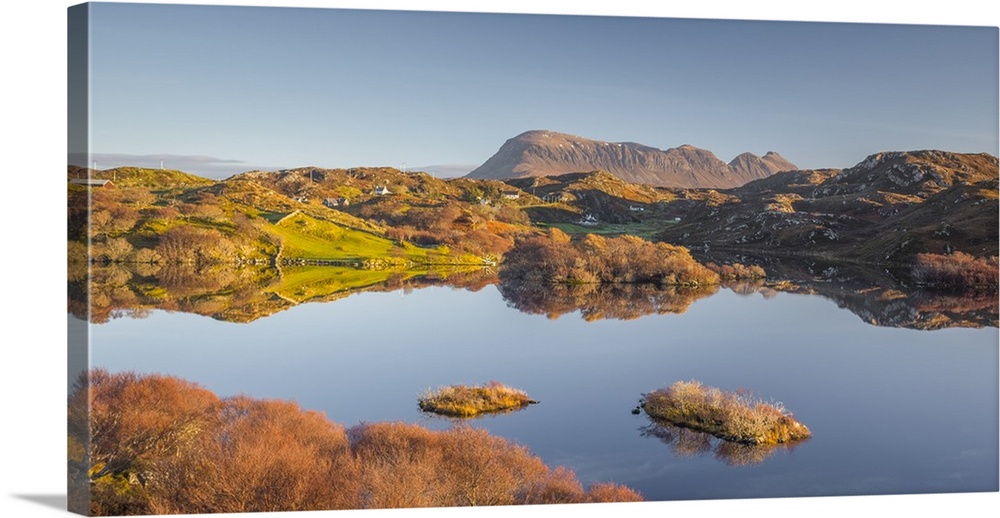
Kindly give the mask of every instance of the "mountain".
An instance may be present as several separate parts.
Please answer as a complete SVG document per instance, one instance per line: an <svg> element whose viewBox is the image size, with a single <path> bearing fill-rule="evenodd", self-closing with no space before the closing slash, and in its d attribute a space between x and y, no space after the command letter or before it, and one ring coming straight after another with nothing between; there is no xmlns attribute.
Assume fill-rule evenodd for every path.
<svg viewBox="0 0 1000 518"><path fill-rule="evenodd" d="M727 164L740 176L756 179L766 178L771 175L778 172L794 170L799 169L796 165L787 160L776 152L769 151L762 158L748 152L742 153Z"/></svg>
<svg viewBox="0 0 1000 518"><path fill-rule="evenodd" d="M779 171L798 168L776 153L770 152L761 158L749 153L742 154L728 164L719 159L710 151L687 145L663 150L631 142L606 142L545 130L532 130L507 140L496 154L465 177L476 179L504 179L545 176L597 170L606 171L630 183L679 188L734 188L756 179L764 178Z"/></svg>
<svg viewBox="0 0 1000 518"><path fill-rule="evenodd" d="M666 227L659 237L671 243L698 248L754 250L842 259L878 264L905 263L921 252L944 254L957 250L980 257L997 255L998 209L998 159L990 154L965 154L931 150L920 151L876 153L851 168L781 172L725 192L729 198L719 203L704 201L688 202L679 224Z"/></svg>

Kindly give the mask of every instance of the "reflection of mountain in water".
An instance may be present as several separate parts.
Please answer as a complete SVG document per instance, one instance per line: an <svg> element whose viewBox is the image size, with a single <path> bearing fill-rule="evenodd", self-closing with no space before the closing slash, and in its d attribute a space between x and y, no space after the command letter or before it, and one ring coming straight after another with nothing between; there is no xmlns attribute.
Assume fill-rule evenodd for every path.
<svg viewBox="0 0 1000 518"><path fill-rule="evenodd" d="M814 294L834 301L838 306L859 316L864 322L877 326L929 330L956 327L998 327L998 296L996 291L949 292L921 289L907 285L890 271L854 264L775 256L765 257L741 255L727 260L762 266L767 272L768 282L759 286L742 285L732 286L735 292L743 294L760 293L767 297L779 292ZM710 257L704 253L698 260L727 261L719 257Z"/></svg>
<svg viewBox="0 0 1000 518"><path fill-rule="evenodd" d="M718 291L717 286L695 288L674 286L662 287L647 283L629 284L542 284L514 282L501 282L498 287L508 305L524 313L545 315L553 319L570 312L580 311L582 318L588 321L607 319L628 320L651 314L684 313L694 301L712 295Z"/></svg>
<svg viewBox="0 0 1000 518"><path fill-rule="evenodd" d="M773 445L751 445L728 442L717 438L709 434L677 426L664 422L656 421L639 429L641 436L655 438L668 445L677 456L687 457L711 454L717 459L731 466L747 466L761 463L779 451L790 451L802 442Z"/></svg>

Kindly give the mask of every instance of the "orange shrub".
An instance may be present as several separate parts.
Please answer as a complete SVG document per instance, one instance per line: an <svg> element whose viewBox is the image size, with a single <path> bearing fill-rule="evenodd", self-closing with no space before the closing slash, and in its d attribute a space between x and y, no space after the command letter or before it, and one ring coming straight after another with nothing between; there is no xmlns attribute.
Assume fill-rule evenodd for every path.
<svg viewBox="0 0 1000 518"><path fill-rule="evenodd" d="M591 235L573 241L562 231L552 228L548 237L537 236L519 241L505 254L501 274L502 279L541 283L650 283L664 285L706 285L719 283L719 275L694 260L686 248L665 243L653 243L631 235L609 238Z"/></svg>
<svg viewBox="0 0 1000 518"><path fill-rule="evenodd" d="M244 396L221 399L197 385L175 377L94 370L82 376L68 404L70 505L74 511L94 515L165 514L521 504L633 500L639 495L617 485L599 485L585 493L572 471L562 468L551 470L526 448L482 430L461 426L440 433L403 423L365 424L347 431L319 413L302 409L294 402L254 399Z"/></svg>
<svg viewBox="0 0 1000 518"><path fill-rule="evenodd" d="M749 266L738 263L720 265L712 262L704 265L709 269L717 273L722 281L737 281L763 279L767 276L764 269L755 265Z"/></svg>
<svg viewBox="0 0 1000 518"><path fill-rule="evenodd" d="M911 273L913 278L917 283L940 288L961 290L974 289L984 289L997 290L1000 273L998 256L986 257L977 257L961 252L954 252L947 255L924 253L917 255Z"/></svg>

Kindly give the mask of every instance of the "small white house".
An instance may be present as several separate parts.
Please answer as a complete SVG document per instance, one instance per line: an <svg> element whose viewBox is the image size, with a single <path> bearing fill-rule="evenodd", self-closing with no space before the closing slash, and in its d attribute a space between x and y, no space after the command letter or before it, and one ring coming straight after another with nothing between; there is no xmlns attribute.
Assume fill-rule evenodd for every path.
<svg viewBox="0 0 1000 518"><path fill-rule="evenodd" d="M578 224L585 226L595 226L599 223L596 217L588 213L583 217L579 220Z"/></svg>
<svg viewBox="0 0 1000 518"><path fill-rule="evenodd" d="M393 194L387 188L383 186L379 186L374 190L374 194L377 195L381 196Z"/></svg>

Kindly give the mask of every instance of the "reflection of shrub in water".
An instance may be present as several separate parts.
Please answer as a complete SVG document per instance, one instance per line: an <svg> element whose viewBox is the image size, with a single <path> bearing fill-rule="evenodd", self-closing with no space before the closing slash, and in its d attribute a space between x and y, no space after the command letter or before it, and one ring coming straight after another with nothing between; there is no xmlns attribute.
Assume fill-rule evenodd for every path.
<svg viewBox="0 0 1000 518"><path fill-rule="evenodd" d="M102 323L122 315L142 318L153 308L215 316L245 305L251 305L262 300L262 291L273 279L261 268L233 268L227 265L145 264L128 264L89 265L90 280L86 287L87 276L69 278L69 312L80 318L89 318L92 323Z"/></svg>
<svg viewBox="0 0 1000 518"><path fill-rule="evenodd" d="M714 294L719 290L717 285L692 287L680 286L659 286L645 283L635 284L541 284L529 282L505 281L497 286L508 305L524 313L546 315L553 319L570 312L580 311L582 318L588 321L607 319L629 320L652 314L683 314L694 301Z"/></svg>
<svg viewBox="0 0 1000 518"><path fill-rule="evenodd" d="M232 322L249 322L290 307L296 302L275 295L282 285L283 272L270 266L250 265L235 267L226 264L116 263L102 265L83 263L70 263L70 274L68 278L69 312L81 319L89 318L94 323L101 323L120 315L143 316L151 309L194 313ZM469 270L452 268L419 273L408 271L393 272L385 282L378 282L384 276L382 272L371 272L376 278L368 284L364 279L365 270L351 270L357 274L355 282L347 284L332 282L326 292L322 283L313 282L309 288L317 290L309 298L317 301L336 293L349 293L372 290L377 291L409 290L430 286L445 285L475 291L496 282L496 274L476 268ZM291 269L284 272L310 270L333 273L344 268L324 266ZM89 302L87 296L88 288L91 294ZM89 273L91 282L86 285Z"/></svg>
<svg viewBox="0 0 1000 518"><path fill-rule="evenodd" d="M640 428L641 436L655 438L669 446L676 455L683 457L690 457L711 454L717 459L731 466L747 466L759 464L766 460L779 451L790 451L800 443L773 445L760 444L756 445L728 442L714 437L710 434L676 426L664 421L655 420L653 423Z"/></svg>
<svg viewBox="0 0 1000 518"><path fill-rule="evenodd" d="M194 267L182 264L169 264L157 272L154 283L171 294L172 298L178 299L201 295L217 292L230 285L239 277L234 268L224 265Z"/></svg>
<svg viewBox="0 0 1000 518"><path fill-rule="evenodd" d="M1000 311L1000 301L995 293L976 291L960 293L946 293L918 291L912 297L914 306L923 320L942 322L949 325L941 327L953 327L957 326L968 327L997 326L997 316Z"/></svg>
<svg viewBox="0 0 1000 518"><path fill-rule="evenodd" d="M163 267L160 263L151 261L145 262L140 262L131 263L131 265L137 274L144 277L152 277L157 275Z"/></svg>
<svg viewBox="0 0 1000 518"><path fill-rule="evenodd" d="M86 277L70 281L69 311L80 318L87 318L89 313L90 320L95 323L101 323L121 316L137 306L139 298L132 289L131 282L134 275L126 268L119 265L105 267L90 267L89 298L89 308L87 304L87 291L83 284L87 281Z"/></svg>

